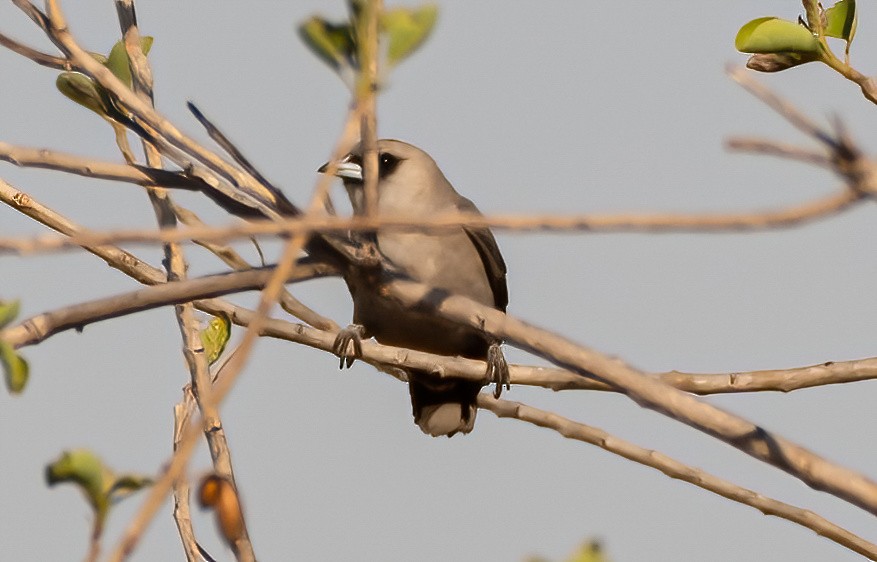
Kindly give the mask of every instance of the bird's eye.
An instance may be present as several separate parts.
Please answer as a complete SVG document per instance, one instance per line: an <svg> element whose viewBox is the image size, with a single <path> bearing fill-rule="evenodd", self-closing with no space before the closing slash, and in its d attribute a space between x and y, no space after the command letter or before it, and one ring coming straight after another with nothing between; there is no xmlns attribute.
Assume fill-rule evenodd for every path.
<svg viewBox="0 0 877 562"><path fill-rule="evenodd" d="M389 153L381 153L379 156L379 176L382 178L387 176L393 172L399 164L400 160L399 158Z"/></svg>

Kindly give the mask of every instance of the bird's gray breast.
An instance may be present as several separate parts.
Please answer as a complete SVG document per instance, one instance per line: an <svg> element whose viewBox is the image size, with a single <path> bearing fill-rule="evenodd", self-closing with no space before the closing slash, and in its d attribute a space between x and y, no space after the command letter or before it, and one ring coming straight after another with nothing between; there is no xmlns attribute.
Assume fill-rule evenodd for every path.
<svg viewBox="0 0 877 562"><path fill-rule="evenodd" d="M457 231L440 233L398 232L379 233L377 238L379 251L398 270L417 282L451 293L462 295L485 305L493 306L494 296L481 257L468 235L461 229ZM438 354L483 356L486 345L484 338L477 331L439 319L434 312L403 309L372 291L365 290L354 293L354 321L365 326L369 333L382 343L413 348Z"/></svg>

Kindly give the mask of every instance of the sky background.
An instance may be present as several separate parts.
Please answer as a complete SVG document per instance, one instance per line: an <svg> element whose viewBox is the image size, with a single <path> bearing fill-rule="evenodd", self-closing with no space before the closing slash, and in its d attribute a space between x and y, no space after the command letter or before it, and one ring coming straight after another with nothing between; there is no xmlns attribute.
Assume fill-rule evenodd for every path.
<svg viewBox="0 0 877 562"><path fill-rule="evenodd" d="M746 62L732 47L738 26L761 15L797 18L802 6L793 0L718 2L472 2L440 1L440 19L429 43L396 70L379 102L379 136L404 139L429 151L458 190L488 213L577 213L747 211L794 205L832 193L841 183L828 173L791 162L727 152L722 143L734 134L813 144L726 76L725 64ZM681 562L754 560L851 561L861 558L811 532L549 431L481 411L473 434L448 440L425 437L413 424L405 386L361 363L341 373L334 356L285 342L264 339L222 411L256 554L261 560L518 561L532 552L560 560L588 536L600 537L615 562L669 560ZM649 371L670 370L720 372L789 367L875 356L875 208L869 205L796 229L740 234L497 234L509 269L510 313ZM71 485L47 489L42 469L64 449L89 446L119 470L155 472L170 455L173 407L187 381L174 314L165 308L90 326L81 334L66 332L24 351L33 377L23 396L0 398L0 560L77 560L86 552L91 512ZM343 1L172 2L165 0L138 3L141 32L152 36L157 108L190 135L207 140L184 104L193 99L293 201L305 202L343 124L348 95L340 81L299 42L294 25L315 12L343 18ZM596 426L771 496L810 509L875 542L873 517L690 429L611 393L550 391L517 386L504 395ZM875 382L794 392L706 398L841 464L877 477ZM110 127L54 90L56 72L0 49L0 140L121 162ZM84 252L0 259L0 296L22 299L23 316L137 288L135 283ZM1 165L0 177L81 224L97 229L155 226L152 211L141 188ZM821 65L759 78L819 119L838 114L867 151L873 150L877 111L853 85ZM71 30L88 50L107 52L120 35L112 2L65 2ZM294 286L293 293L343 326L351 317L350 298L339 279ZM167 503L131 561L183 559ZM862 2L852 64L868 75L877 67L877 4ZM45 51L51 46L11 3L0 4L0 30ZM45 227L0 206L0 236L42 235ZM119 504L111 515L104 546L111 547L140 504L137 497ZM195 533L212 554L229 561L208 516L195 510ZM185 193L179 201L220 225L229 220L207 200ZM216 259L195 248L189 251L193 276L223 270ZM194 475L210 468L204 446L191 464ZM135 253L158 265L160 249L139 246ZM506 350L511 361L535 362L520 351ZM269 261L281 247L265 243ZM255 303L252 293L235 301Z"/></svg>

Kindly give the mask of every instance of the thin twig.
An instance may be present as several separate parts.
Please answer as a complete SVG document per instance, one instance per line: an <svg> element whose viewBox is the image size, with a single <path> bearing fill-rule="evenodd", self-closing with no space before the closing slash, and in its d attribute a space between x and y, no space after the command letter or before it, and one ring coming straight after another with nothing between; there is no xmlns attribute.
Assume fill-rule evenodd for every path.
<svg viewBox="0 0 877 562"><path fill-rule="evenodd" d="M725 70L731 78L787 120L792 125L807 135L814 138L833 150L837 148L837 144L830 133L815 123L791 104L750 76L749 72L735 65L729 65Z"/></svg>
<svg viewBox="0 0 877 562"><path fill-rule="evenodd" d="M119 181L145 186L152 185L201 192L233 215L244 217L280 217L279 213L272 211L262 211L258 203L251 198L216 180L211 175L202 173L197 167L186 165L184 173L130 164L106 162L51 150L16 146L0 141L0 159L21 167L30 167L56 170L91 178Z"/></svg>
<svg viewBox="0 0 877 562"><path fill-rule="evenodd" d="M41 65L58 70L66 70L68 65L66 59L41 52L25 45L1 33L0 34L0 45Z"/></svg>
<svg viewBox="0 0 877 562"><path fill-rule="evenodd" d="M120 104L129 110L136 121L172 146L202 163L215 173L228 181L242 192L254 198L260 209L267 213L278 207L272 193L246 172L235 167L182 133L168 120L156 112L154 108L140 99L105 67L93 59L77 42L68 29L66 20L57 0L47 0L47 12L49 23L47 31L48 36L62 52L66 54L74 68L91 77L116 98Z"/></svg>
<svg viewBox="0 0 877 562"><path fill-rule="evenodd" d="M491 411L501 418L513 418L555 431L567 438L589 443L627 459L660 471L672 478L684 481L731 500L757 509L763 513L791 521L833 541L842 546L872 559L877 558L877 545L869 542L809 510L804 509L770 498L683 463L657 451L645 449L599 429L518 402L496 399L486 394L479 394L478 407Z"/></svg>
<svg viewBox="0 0 877 562"><path fill-rule="evenodd" d="M55 170L91 178L125 182L143 186L150 185L159 185L163 187L183 189L194 191L206 191L211 188L201 180L182 173L134 165L101 161L47 149L16 146L0 141L0 159L20 167L47 169Z"/></svg>
<svg viewBox="0 0 877 562"><path fill-rule="evenodd" d="M285 197L272 183L267 180L230 140L212 121L208 119L194 103L190 101L187 106L193 115L206 130L209 137L221 147L239 165L261 183L275 192L275 196L285 199Z"/></svg>
<svg viewBox="0 0 877 562"><path fill-rule="evenodd" d="M45 14L28 0L12 0L13 5L14 4L26 14L37 26L45 32L48 33L49 27L48 19Z"/></svg>
<svg viewBox="0 0 877 562"><path fill-rule="evenodd" d="M726 141L725 146L729 149L744 152L751 152L774 156L802 162L830 169L835 168L832 159L823 153L784 143L757 138L748 138L736 137Z"/></svg>

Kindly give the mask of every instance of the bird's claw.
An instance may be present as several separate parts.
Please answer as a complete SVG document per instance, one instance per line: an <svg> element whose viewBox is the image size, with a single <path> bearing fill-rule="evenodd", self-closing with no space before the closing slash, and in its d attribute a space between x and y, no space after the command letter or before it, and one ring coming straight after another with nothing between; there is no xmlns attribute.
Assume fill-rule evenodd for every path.
<svg viewBox="0 0 877 562"><path fill-rule="evenodd" d="M487 356L487 367L486 374L489 381L495 383L494 398L500 398L502 391L504 385L506 389L510 389L510 373L508 364L502 351L500 342L494 342L489 345Z"/></svg>
<svg viewBox="0 0 877 562"><path fill-rule="evenodd" d="M333 343L332 351L340 358L339 369L350 368L356 359L362 357L362 349L361 342L364 335L364 327L356 324L352 324L347 327L339 331ZM351 343L353 348L353 354L348 352Z"/></svg>

